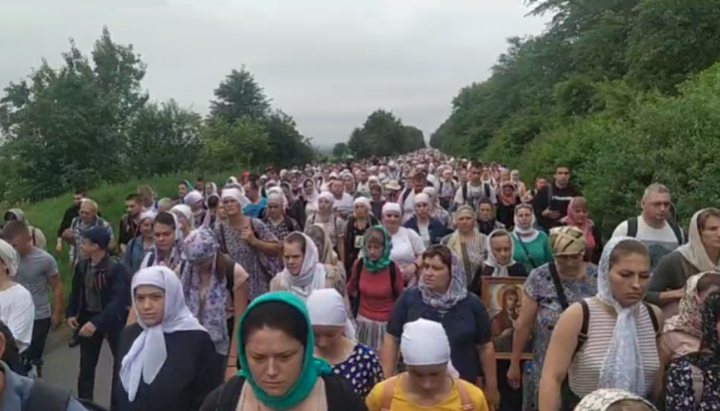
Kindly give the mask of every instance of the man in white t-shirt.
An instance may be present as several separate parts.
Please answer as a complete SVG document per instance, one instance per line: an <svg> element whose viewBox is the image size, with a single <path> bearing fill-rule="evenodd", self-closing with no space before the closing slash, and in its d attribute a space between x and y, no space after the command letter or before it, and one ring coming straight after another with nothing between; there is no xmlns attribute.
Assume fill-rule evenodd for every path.
<svg viewBox="0 0 720 411"><path fill-rule="evenodd" d="M623 222L615 229L612 236L626 236L633 237L645 244L649 251L651 259L651 269L654 269L661 258L673 251L686 240L682 230L674 223L668 220L672 206L670 193L667 187L661 184L655 183L645 189L641 203L643 213L638 217L634 217Z"/></svg>

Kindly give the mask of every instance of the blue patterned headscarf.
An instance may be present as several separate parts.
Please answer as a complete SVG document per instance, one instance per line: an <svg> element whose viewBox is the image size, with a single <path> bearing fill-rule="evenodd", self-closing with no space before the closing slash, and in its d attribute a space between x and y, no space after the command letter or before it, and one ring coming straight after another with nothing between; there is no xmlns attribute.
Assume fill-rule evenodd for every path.
<svg viewBox="0 0 720 411"><path fill-rule="evenodd" d="M445 248L451 256L450 276L451 276L449 288L443 295L433 290L424 283L422 273L420 275L420 280L417 286L421 292L423 302L431 307L443 310L448 310L455 306L460 301L466 298L467 294L467 281L460 261L456 254L445 245L436 245L432 247Z"/></svg>

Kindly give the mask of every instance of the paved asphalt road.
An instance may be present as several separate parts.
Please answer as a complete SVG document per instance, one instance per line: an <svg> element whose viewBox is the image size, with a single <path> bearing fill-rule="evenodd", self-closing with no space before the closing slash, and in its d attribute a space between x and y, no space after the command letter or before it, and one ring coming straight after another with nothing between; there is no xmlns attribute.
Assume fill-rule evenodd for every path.
<svg viewBox="0 0 720 411"><path fill-rule="evenodd" d="M69 348L66 343L67 339L63 338L61 343L49 345L44 357L43 378L47 381L66 388L74 393L77 393L77 378L79 370L79 347ZM107 341L104 345L96 371L94 401L100 405L107 407L109 410L110 398L110 390L112 370L112 356Z"/></svg>

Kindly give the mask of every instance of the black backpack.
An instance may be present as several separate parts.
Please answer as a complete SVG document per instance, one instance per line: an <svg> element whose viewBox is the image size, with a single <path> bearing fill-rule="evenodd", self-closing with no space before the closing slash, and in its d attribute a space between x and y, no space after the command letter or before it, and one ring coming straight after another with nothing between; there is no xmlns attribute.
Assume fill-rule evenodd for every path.
<svg viewBox="0 0 720 411"><path fill-rule="evenodd" d="M462 188L462 194L463 200L465 204L468 204L468 187L469 183L467 183L462 185L461 190ZM491 192L490 185L486 183L482 183L484 188L485 196L486 198L491 199Z"/></svg>
<svg viewBox="0 0 720 411"><path fill-rule="evenodd" d="M355 279L354 284L357 295L353 300L352 307L352 313L354 318L357 317L360 305L361 294L359 289L360 287L360 277L363 270L363 258L358 258L355 268ZM394 300L397 300L399 294L395 287L397 272L397 265L392 261L389 266L389 272L393 297Z"/></svg>
<svg viewBox="0 0 720 411"><path fill-rule="evenodd" d="M22 408L22 411L66 411L69 403L72 397L71 393L63 388L46 383L41 380L34 380L30 393ZM87 411L108 411L108 409L91 401L83 399L75 398Z"/></svg>
<svg viewBox="0 0 720 411"><path fill-rule="evenodd" d="M637 236L638 226L638 217L634 217L627 220L627 231L626 236L634 238ZM673 221L667 221L667 222L675 235L679 245L685 244L685 237L681 228Z"/></svg>

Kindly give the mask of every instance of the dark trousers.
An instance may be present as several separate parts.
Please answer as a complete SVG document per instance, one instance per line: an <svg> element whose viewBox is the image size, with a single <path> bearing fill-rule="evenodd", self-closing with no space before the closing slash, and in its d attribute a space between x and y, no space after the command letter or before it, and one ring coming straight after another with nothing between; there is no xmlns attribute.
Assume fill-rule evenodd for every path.
<svg viewBox="0 0 720 411"><path fill-rule="evenodd" d="M497 411L514 411L522 409L523 397L523 386L516 390L512 388L507 380L507 372L510 366L510 360L499 360L496 362L497 372L497 380L498 388L501 398L501 402Z"/></svg>
<svg viewBox="0 0 720 411"><path fill-rule="evenodd" d="M118 365L119 361L116 357L121 329L106 334L96 331L91 337L80 337L80 367L77 386L79 398L93 401L94 393L96 369L98 363L104 340L107 339L113 358L113 362L111 390L111 409L115 409L116 399L116 386L119 373Z"/></svg>
<svg viewBox="0 0 720 411"><path fill-rule="evenodd" d="M33 327L31 344L29 346L23 353L23 363L27 373L34 366L42 367L42 359L47 339L51 326L51 318L46 318L44 319L39 319L34 321Z"/></svg>

